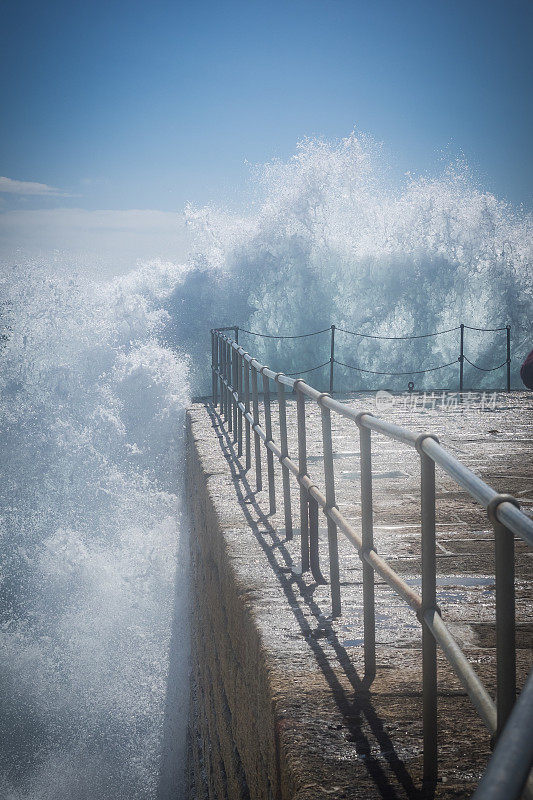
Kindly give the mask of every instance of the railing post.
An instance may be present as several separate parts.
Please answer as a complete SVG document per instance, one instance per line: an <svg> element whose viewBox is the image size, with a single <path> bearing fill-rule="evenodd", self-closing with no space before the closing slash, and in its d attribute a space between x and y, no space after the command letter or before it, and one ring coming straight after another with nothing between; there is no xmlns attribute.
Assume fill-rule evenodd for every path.
<svg viewBox="0 0 533 800"><path fill-rule="evenodd" d="M250 414L250 365L244 355L243 357L244 379L244 402L246 414ZM246 416L245 421L245 466L246 470L250 469L251 463L251 428L249 419Z"/></svg>
<svg viewBox="0 0 533 800"><path fill-rule="evenodd" d="M515 573L514 536L497 518L497 508L504 501L519 507L518 501L510 495L497 495L488 503L487 512L493 527L495 536L495 574L496 596L496 645L497 667L497 726L496 737L500 734L511 712L516 699L515 600L515 587L514 583Z"/></svg>
<svg viewBox="0 0 533 800"><path fill-rule="evenodd" d="M229 416L229 398L227 386L227 366L228 354L227 345L225 337L223 341L224 361L224 395L225 421L227 425Z"/></svg>
<svg viewBox="0 0 533 800"><path fill-rule="evenodd" d="M362 531L362 556L374 549L373 532L372 464L371 457L371 430L362 425L361 414L355 419L359 428L360 442L361 503ZM375 603L375 593L374 570L363 557L362 561L363 581L364 635L364 648L365 678L372 680L376 673Z"/></svg>
<svg viewBox="0 0 533 800"><path fill-rule="evenodd" d="M309 494L308 499L309 535L309 566L311 573L317 584L326 584L327 582L323 576L320 569L319 538L319 509L318 502Z"/></svg>
<svg viewBox="0 0 533 800"><path fill-rule="evenodd" d="M267 442L267 467L269 498L269 502L270 514L276 513L275 489L274 464L273 459L273 452L268 446L268 442L272 442L272 427L270 397L269 379L264 373L264 366L261 370L263 381L264 407L265 421L265 431Z"/></svg>
<svg viewBox="0 0 533 800"><path fill-rule="evenodd" d="M285 387L276 376L280 433L282 459L288 456L288 446L287 427L286 408ZM286 534L287 540L291 540L293 536L292 517L289 468L282 463L283 494L284 502L284 515Z"/></svg>
<svg viewBox="0 0 533 800"><path fill-rule="evenodd" d="M215 369L215 334L213 329L211 329L211 361L212 383L212 399L213 407L216 407L217 402L216 397L216 385L217 379Z"/></svg>
<svg viewBox="0 0 533 800"><path fill-rule="evenodd" d="M330 370L329 389L329 393L333 395L334 387L334 365L335 361L334 356L335 334L335 325L331 325L331 335L330 358Z"/></svg>
<svg viewBox="0 0 533 800"><path fill-rule="evenodd" d="M238 344L239 342L239 326L235 326L234 329L234 338L236 343Z"/></svg>
<svg viewBox="0 0 533 800"><path fill-rule="evenodd" d="M258 492L262 490L261 455L260 442L260 435L254 430L254 442L256 473L256 489ZM258 389L257 378L257 370L251 362L252 387L253 413L254 425L259 425Z"/></svg>
<svg viewBox="0 0 533 800"><path fill-rule="evenodd" d="M429 609L436 609L436 549L435 526L435 463L422 449L424 438L437 438L427 434L422 434L417 438L416 447L421 457L421 522L422 580L422 606L420 618L422 626L423 712L423 788L426 795L431 797L435 787L438 773L437 754L437 677L436 642L424 619L424 612Z"/></svg>
<svg viewBox="0 0 533 800"><path fill-rule="evenodd" d="M506 353L507 363L506 367L507 377L507 392L510 393L511 389L511 345L510 338L511 328L508 324L506 327Z"/></svg>
<svg viewBox="0 0 533 800"><path fill-rule="evenodd" d="M222 357L221 372L221 393L222 407L224 418L224 422L228 423L227 422L227 394L225 382L226 376L226 344L223 338L221 340L221 353Z"/></svg>
<svg viewBox="0 0 533 800"><path fill-rule="evenodd" d="M326 490L326 504L328 510L336 506L335 484L332 445L331 416L330 409L324 406L321 401L325 394L317 400L321 408L322 422L322 432L324 459L324 471ZM327 514L329 560L332 608L332 614L335 618L341 614L341 607L337 527L336 523Z"/></svg>
<svg viewBox="0 0 533 800"><path fill-rule="evenodd" d="M243 402L243 358L241 353L237 351L236 353L237 363L237 391L240 404ZM237 432L238 450L238 457L242 457L243 448L242 445L243 421L243 414L242 409L238 406L238 428Z"/></svg>
<svg viewBox="0 0 533 800"><path fill-rule="evenodd" d="M533 669L531 669L513 711L509 722L506 726L474 794L471 800L505 800L521 798L529 800L533 797L533 777L530 772L533 753L531 730L531 721L533 717Z"/></svg>
<svg viewBox="0 0 533 800"><path fill-rule="evenodd" d="M234 444L238 439L238 408L237 401L234 396L234 392L236 392L238 388L237 356L237 353L232 344L230 344L232 359L232 391L231 395L233 404L233 438Z"/></svg>
<svg viewBox="0 0 533 800"><path fill-rule="evenodd" d="M214 379L213 384L214 395L213 400L213 404L216 408L218 404L218 374L220 367L218 344L218 335L216 331L213 331L213 357L215 369Z"/></svg>
<svg viewBox="0 0 533 800"><path fill-rule="evenodd" d="M307 474L306 430L305 415L305 395L300 391L298 386L300 381L296 381L294 385L297 395L297 414L299 470L298 475L299 479ZM300 522L302 572L309 571L309 522L308 493L300 484Z"/></svg>
<svg viewBox="0 0 533 800"><path fill-rule="evenodd" d="M228 412L227 416L228 430L231 434L233 430L233 398L231 393L232 373L232 349L228 338L226 341L226 388Z"/></svg>
<svg viewBox="0 0 533 800"><path fill-rule="evenodd" d="M459 357L460 369L460 382L459 391L463 393L463 381L464 359L464 326L463 322L460 325L460 353Z"/></svg>
<svg viewBox="0 0 533 800"><path fill-rule="evenodd" d="M217 333L217 351L218 355L217 359L218 363L219 393L219 404L220 414L223 414L224 399L223 384L223 357L222 342L220 333Z"/></svg>

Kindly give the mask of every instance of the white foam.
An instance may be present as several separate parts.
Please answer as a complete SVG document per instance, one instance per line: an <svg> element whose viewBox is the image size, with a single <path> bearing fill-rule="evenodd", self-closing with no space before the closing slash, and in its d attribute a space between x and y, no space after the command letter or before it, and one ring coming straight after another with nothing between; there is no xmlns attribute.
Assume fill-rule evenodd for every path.
<svg viewBox="0 0 533 800"><path fill-rule="evenodd" d="M159 779L172 617L186 611L186 549L179 497L182 462L183 410L189 394L186 364L156 341L165 314L151 301L167 292L169 267L154 264L129 277L101 286L79 278L58 277L32 264L8 276L2 288L8 322L0 387L3 462L1 479L3 604L2 648L4 739L13 744L3 754L3 796L17 798L154 798ZM185 738L184 718L172 734ZM185 667L181 674L183 697L187 695ZM187 642L184 634L180 647L186 654Z"/></svg>

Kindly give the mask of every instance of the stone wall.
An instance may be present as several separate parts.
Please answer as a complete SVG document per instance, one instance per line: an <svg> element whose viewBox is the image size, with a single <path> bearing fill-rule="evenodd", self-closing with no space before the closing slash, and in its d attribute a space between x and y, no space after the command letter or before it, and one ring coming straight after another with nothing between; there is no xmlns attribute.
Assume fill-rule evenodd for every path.
<svg viewBox="0 0 533 800"><path fill-rule="evenodd" d="M205 439L205 426L195 426L194 417L189 413L187 421L188 452L187 473L188 499L192 522L193 634L192 670L193 674L191 725L190 771L193 800L208 798L239 800L249 798L268 800L281 796L278 752L267 661L249 599L254 587L242 581L235 564L242 555L242 545L245 538L248 557L253 558L254 543L258 547L235 503L231 474L227 465L213 449L214 431L208 431L211 441ZM224 502L225 483L228 497L234 502Z"/></svg>

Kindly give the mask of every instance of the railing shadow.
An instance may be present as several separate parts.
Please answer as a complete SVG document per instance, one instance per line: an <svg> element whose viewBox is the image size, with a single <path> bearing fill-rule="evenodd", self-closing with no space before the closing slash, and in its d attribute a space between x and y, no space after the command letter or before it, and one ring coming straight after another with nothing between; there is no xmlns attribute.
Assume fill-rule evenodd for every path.
<svg viewBox="0 0 533 800"><path fill-rule="evenodd" d="M433 796L433 791L429 794L416 787L404 763L397 754L383 723L375 709L368 689L369 681L360 677L346 650L340 642L336 633L313 597L317 584L307 585L303 579L292 572L292 558L286 546L286 539L280 536L258 503L255 491L247 480L246 471L242 468L231 436L226 429L218 412L210 405L205 405L233 478L237 500L255 537L260 544L286 597L302 633L313 653L317 663L330 688L335 702L343 718L350 737L349 741L354 745L361 762L367 770L384 800L399 800L398 790L392 783L380 762L372 753L371 744L361 725L364 718L380 748L380 752L409 800L419 800ZM334 665L316 637L318 630L325 633L329 644L333 647L337 661ZM354 698L348 696L335 671L340 666L355 693ZM301 607L302 602L317 620L317 630L312 629Z"/></svg>

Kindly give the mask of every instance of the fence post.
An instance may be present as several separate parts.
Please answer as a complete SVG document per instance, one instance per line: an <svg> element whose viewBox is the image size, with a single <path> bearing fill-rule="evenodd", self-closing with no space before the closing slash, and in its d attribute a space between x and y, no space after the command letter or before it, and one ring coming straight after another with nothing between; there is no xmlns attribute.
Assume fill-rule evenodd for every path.
<svg viewBox="0 0 533 800"><path fill-rule="evenodd" d="M437 751L437 678L436 641L424 618L425 610L436 609L436 551L435 528L435 463L422 449L423 440L427 437L437 439L433 435L422 434L417 438L416 447L421 457L421 519L422 539L421 543L422 557L422 606L420 618L422 625L423 710L423 789L427 796L431 797L435 787L438 774Z"/></svg>
<svg viewBox="0 0 533 800"><path fill-rule="evenodd" d="M223 413L224 393L223 392L223 375L222 366L223 358L222 343L220 333L217 333L217 352L219 387L219 406L221 416Z"/></svg>
<svg viewBox="0 0 533 800"><path fill-rule="evenodd" d="M319 509L318 502L310 495L308 496L309 532L309 566L311 573L317 584L327 584L326 580L322 574L320 568L319 539Z"/></svg>
<svg viewBox="0 0 533 800"><path fill-rule="evenodd" d="M211 359L212 381L212 390L213 406L216 406L216 402L215 398L216 396L215 381L215 334L213 329L211 329Z"/></svg>
<svg viewBox="0 0 533 800"><path fill-rule="evenodd" d="M242 353L237 351L236 353L237 359L237 391L240 404L243 402L243 360ZM238 457L242 457L242 453L243 449L242 444L243 422L243 412L239 405L238 410L238 429L237 433L238 449Z"/></svg>
<svg viewBox="0 0 533 800"><path fill-rule="evenodd" d="M497 518L497 507L505 501L519 507L517 500L513 496L497 494L488 504L487 513L495 533L495 574L496 596L496 644L497 666L497 726L496 737L500 734L511 712L516 699L515 605L515 592L514 579L515 575L514 536Z"/></svg>
<svg viewBox="0 0 533 800"><path fill-rule="evenodd" d="M298 388L299 381L295 381L294 388L297 393L297 414L299 470L298 475L299 479L307 474L306 432L305 421L305 395ZM306 490L300 484L300 520L302 573L309 570L309 522L308 495Z"/></svg>
<svg viewBox="0 0 533 800"><path fill-rule="evenodd" d="M249 363L245 357L246 353L243 357L244 379L244 402L246 414L250 414L250 368ZM245 421L245 467L247 471L251 465L251 428L249 419L246 416Z"/></svg>
<svg viewBox="0 0 533 800"><path fill-rule="evenodd" d="M506 341L507 375L507 392L510 393L511 389L511 348L510 337L511 329L510 325L506 325Z"/></svg>
<svg viewBox="0 0 533 800"><path fill-rule="evenodd" d="M371 431L362 424L362 413L355 419L359 428L360 442L361 496L362 556L374 549L373 532L372 464L371 459ZM375 592L374 571L372 566L362 557L363 581L364 633L364 648L365 678L372 680L376 673L375 618Z"/></svg>
<svg viewBox="0 0 533 800"><path fill-rule="evenodd" d="M227 387L227 358L228 354L225 336L222 342L224 359L223 360L223 366L224 388L224 418L226 423L228 423L229 411L229 403Z"/></svg>
<svg viewBox="0 0 533 800"><path fill-rule="evenodd" d="M218 347L216 330L214 328L212 332L213 338L213 364L215 371L214 371L213 394L213 398L215 410L218 404Z"/></svg>
<svg viewBox="0 0 533 800"><path fill-rule="evenodd" d="M279 375L276 377L277 387L279 421L282 459L288 456L288 446L287 427L286 408L285 387L279 380ZM287 541L293 538L292 516L289 468L282 463L283 494L284 500L284 514L286 534Z"/></svg>
<svg viewBox="0 0 533 800"><path fill-rule="evenodd" d="M231 386L232 380L231 376L232 372L232 351L229 339L226 338L226 387L227 401L228 415L227 413L228 431L230 434L233 430L233 398L231 392Z"/></svg>
<svg viewBox="0 0 533 800"><path fill-rule="evenodd" d="M460 366L460 384L459 391L463 393L463 379L464 357L464 326L463 322L460 325L460 354L459 358Z"/></svg>
<svg viewBox="0 0 533 800"><path fill-rule="evenodd" d="M330 409L322 405L322 400L325 395L321 395L318 401L321 408L323 449L324 457L324 472L326 488L326 505L328 510L336 506L334 471L332 445L331 416ZM341 614L341 606L337 530L336 523L327 514L329 564L332 606L332 614L335 618Z"/></svg>
<svg viewBox="0 0 533 800"><path fill-rule="evenodd" d="M269 500L270 514L276 513L275 489L273 454L272 450L268 446L268 442L272 442L272 432L271 411L270 398L269 379L264 373L265 366L261 370L263 381L264 407L265 423L265 430L267 442L267 472L268 478Z"/></svg>
<svg viewBox="0 0 533 800"><path fill-rule="evenodd" d="M230 344L232 359L232 393L231 393L233 404L233 442L236 443L238 439L238 408L237 401L234 396L234 392L237 392L238 384L237 353L232 344Z"/></svg>
<svg viewBox="0 0 533 800"><path fill-rule="evenodd" d="M256 489L259 493L262 489L261 456L260 439L258 432L254 431L254 444L256 471ZM258 396L257 377L257 370L251 362L252 387L253 413L254 425L259 425L259 420Z"/></svg>
<svg viewBox="0 0 533 800"><path fill-rule="evenodd" d="M235 341L238 345L239 341L239 326L235 326L234 329L234 333Z"/></svg>
<svg viewBox="0 0 533 800"><path fill-rule="evenodd" d="M226 345L224 340L222 337L221 342L221 354L222 358L221 371L221 394L222 406L224 418L224 422L227 422L227 394L225 382L226 376Z"/></svg>
<svg viewBox="0 0 533 800"><path fill-rule="evenodd" d="M330 358L330 369L329 390L330 394L333 394L334 388L334 362L335 364L334 355L335 333L335 325L331 325L331 335Z"/></svg>

